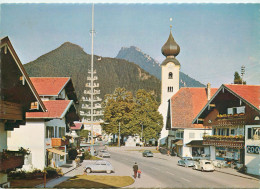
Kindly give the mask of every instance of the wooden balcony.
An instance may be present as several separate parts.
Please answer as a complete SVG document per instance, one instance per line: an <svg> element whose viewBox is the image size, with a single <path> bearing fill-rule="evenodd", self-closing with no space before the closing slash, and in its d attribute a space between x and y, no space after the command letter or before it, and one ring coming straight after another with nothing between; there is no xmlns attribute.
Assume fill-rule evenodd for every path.
<svg viewBox="0 0 260 189"><path fill-rule="evenodd" d="M231 115L233 114L228 114L218 115L216 121L217 119L217 124L220 125L243 125L245 124L245 120L246 118L245 114L241 113L242 114L237 114Z"/></svg>
<svg viewBox="0 0 260 189"><path fill-rule="evenodd" d="M213 137L215 136L211 136L209 137L203 137L203 145L214 146L218 147L222 147L235 148L240 149L244 148L244 139L240 137L230 136L231 137L225 136L219 136Z"/></svg>
<svg viewBox="0 0 260 189"><path fill-rule="evenodd" d="M63 140L62 138L53 138L51 139L52 143L51 141L52 145L52 147L57 147L64 146L69 144L69 140L67 139Z"/></svg>
<svg viewBox="0 0 260 189"><path fill-rule="evenodd" d="M0 172L2 171L11 170L17 168L21 168L23 166L24 162L24 158L23 154L22 154L18 152L12 152L6 151L8 152L0 152Z"/></svg>

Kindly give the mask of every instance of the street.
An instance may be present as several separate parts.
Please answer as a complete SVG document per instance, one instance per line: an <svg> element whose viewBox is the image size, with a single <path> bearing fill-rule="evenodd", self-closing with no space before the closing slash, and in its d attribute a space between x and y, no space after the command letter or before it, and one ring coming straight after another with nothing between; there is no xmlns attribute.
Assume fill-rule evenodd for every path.
<svg viewBox="0 0 260 189"><path fill-rule="evenodd" d="M141 178L136 180L139 184L143 180L142 186L151 187L167 187L190 188L196 188L200 187L213 188L225 188L229 187L244 188L259 188L259 180L252 177L250 177L254 179L245 178L216 171L212 172L204 172L193 170L192 168L188 168L182 167L177 165L178 157L174 157L163 155L159 153L154 153L154 157L149 158L143 157L141 153L132 148L120 147L122 148L112 147L108 149L111 154L111 158L106 158L106 160L110 161L115 168L115 175L123 175L121 174L132 176L132 167L135 161L138 163L139 168L142 172ZM136 150L140 149L140 147L137 147Z"/></svg>

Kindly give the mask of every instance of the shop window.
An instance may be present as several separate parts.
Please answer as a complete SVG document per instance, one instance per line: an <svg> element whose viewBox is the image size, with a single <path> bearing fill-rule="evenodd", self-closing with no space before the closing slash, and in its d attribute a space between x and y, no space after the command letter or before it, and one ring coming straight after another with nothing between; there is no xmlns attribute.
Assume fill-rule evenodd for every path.
<svg viewBox="0 0 260 189"><path fill-rule="evenodd" d="M64 156L60 156L60 161L64 161Z"/></svg>
<svg viewBox="0 0 260 189"><path fill-rule="evenodd" d="M216 135L216 129L213 129L213 135Z"/></svg>
<svg viewBox="0 0 260 189"><path fill-rule="evenodd" d="M256 140L260 140L260 128L253 128L253 139Z"/></svg>

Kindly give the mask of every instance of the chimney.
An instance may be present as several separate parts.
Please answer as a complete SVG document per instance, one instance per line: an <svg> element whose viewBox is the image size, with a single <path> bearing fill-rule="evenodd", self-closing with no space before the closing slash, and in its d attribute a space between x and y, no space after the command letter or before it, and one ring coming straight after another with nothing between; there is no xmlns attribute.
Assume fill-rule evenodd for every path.
<svg viewBox="0 0 260 189"><path fill-rule="evenodd" d="M211 84L209 82L207 85L207 100L209 101L211 97Z"/></svg>

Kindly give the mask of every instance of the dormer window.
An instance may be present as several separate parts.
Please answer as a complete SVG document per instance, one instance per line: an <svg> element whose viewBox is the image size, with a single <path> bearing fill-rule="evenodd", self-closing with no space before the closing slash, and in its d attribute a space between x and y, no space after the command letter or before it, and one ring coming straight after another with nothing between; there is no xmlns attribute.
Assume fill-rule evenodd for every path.
<svg viewBox="0 0 260 189"><path fill-rule="evenodd" d="M172 72L169 72L168 79L173 79L173 75Z"/></svg>

